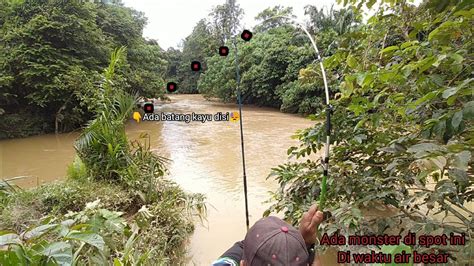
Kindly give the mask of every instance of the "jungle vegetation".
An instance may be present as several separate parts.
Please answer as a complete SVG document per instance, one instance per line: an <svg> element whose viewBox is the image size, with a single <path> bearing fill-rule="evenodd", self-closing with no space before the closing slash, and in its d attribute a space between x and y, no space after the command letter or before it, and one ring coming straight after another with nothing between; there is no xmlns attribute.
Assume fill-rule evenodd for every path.
<svg viewBox="0 0 474 266"><path fill-rule="evenodd" d="M343 235L398 234L405 235L410 232L433 235L452 234L464 235L468 244L429 247L413 246L419 252L449 252L451 264L464 265L472 264L474 221L473 205L474 193L473 151L474 143L473 37L474 9L470 1L425 1L417 7L403 1L378 1L379 6L373 16L345 32L332 31L315 33L325 55L323 61L329 75L333 110L333 128L327 210L331 214L321 231L330 234L337 232ZM292 222L297 222L304 211L317 199L323 170L319 161L311 160L309 156L321 150L326 138L324 122L315 122L315 126L298 132L295 137L300 140L300 145L289 149L288 156L303 159L301 163L289 163L275 167L271 175L280 183L280 189L274 192L271 200L273 204L265 214L282 211ZM303 104L308 97L314 97L322 101L322 77L317 64L311 63L300 69L293 86L278 95L278 87L274 87L276 95L300 96ZM347 1L350 9L357 14L362 7L372 8L376 1ZM326 110L319 103L311 116L318 121L324 120ZM369 210L381 210L385 215L373 217L367 216ZM381 247L369 247L377 251Z"/></svg>
<svg viewBox="0 0 474 266"><path fill-rule="evenodd" d="M149 140L146 136L131 142L126 138L124 122L130 117L137 99L125 90L122 83L117 82L117 74L126 69L125 47L121 47L112 53L109 66L103 71L101 83L96 86L96 104L90 108L94 116L75 143L77 157L69 167L66 180L41 186L33 189L23 190L4 181L0 182L0 265L173 265L186 263L186 242L194 229L195 218L205 219L206 209L203 194L187 194L178 185L164 177L167 160L150 151Z"/></svg>
<svg viewBox="0 0 474 266"><path fill-rule="evenodd" d="M171 220L172 215L161 214L180 208L202 209L200 196L186 194L163 178L165 160L149 152L146 143L129 143L123 132L123 124L135 96L163 97L165 80L179 83L179 93L198 93L227 102L236 102L235 57L232 38L244 12L237 4L216 6L209 16L199 21L179 49L162 50L156 41L143 39L142 32L146 20L142 14L120 4L89 1L3 1L0 5L0 138L24 136L46 132L61 132L86 127L77 144L78 158L71 168L68 182L31 191L22 191L8 184L1 184L0 197L2 218L13 212L21 213L17 220L2 219L1 228L10 229L0 239L11 247L0 259L58 260L94 262L99 260L127 264L130 257L135 263L142 259L173 260L175 251L183 243L180 238L162 254L146 252L155 239L139 238L140 232L153 229L141 223L142 219L179 228L183 232L189 232L187 217ZM474 181L472 155L474 144L473 45L474 5L468 0L426 0L416 6L405 0L344 0L342 9L306 7L306 26L317 41L328 76L333 109L333 132L326 211L331 214L321 228L321 233L360 234L407 234L466 234L466 246L441 246L429 247L434 252L449 252L453 264L468 264L472 253ZM322 76L315 55L305 34L289 22L293 12L289 7L275 6L262 11L256 18L260 23L253 29L254 37L249 43L237 38L243 103L279 108L283 112L307 114L316 121L313 127L301 130L295 136L301 145L289 148L288 155L302 160L275 166L269 178L275 178L281 187L270 196L272 205L264 215L281 211L289 221L296 223L306 209L318 199L322 170L321 163L310 158L323 147L325 138ZM88 202L91 197L81 186L102 184L106 197L98 196L99 202ZM198 74L188 70L192 60L201 60L204 69ZM366 214L369 208L391 214L371 220ZM222 44L230 47L230 55L222 59L217 50ZM59 252L56 258L43 257L52 250ZM166 239L169 228L155 233ZM371 16L363 16L364 9L372 9ZM415 245L414 250L426 252L425 248ZM35 204L39 213L26 208ZM116 200L114 195L126 198L124 202Z"/></svg>
<svg viewBox="0 0 474 266"><path fill-rule="evenodd" d="M164 52L156 41L143 39L142 32L147 20L142 13L118 4L88 1L8 0L0 0L0 139L25 136L51 132L65 132L81 128L94 115L90 108L94 105L96 85L100 82L102 70L107 67L110 53L118 47L126 46L126 61L117 76L117 82L121 82L126 91L135 92L148 97L161 97L164 91L156 88L163 88L167 65Z"/></svg>

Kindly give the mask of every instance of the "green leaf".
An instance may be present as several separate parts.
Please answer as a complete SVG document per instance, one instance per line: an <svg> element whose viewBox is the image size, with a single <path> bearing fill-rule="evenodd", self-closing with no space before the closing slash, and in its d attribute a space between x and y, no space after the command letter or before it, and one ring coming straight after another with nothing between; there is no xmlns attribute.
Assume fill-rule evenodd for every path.
<svg viewBox="0 0 474 266"><path fill-rule="evenodd" d="M418 62L417 65L419 73L420 74L427 70L428 69L432 66L435 61L436 63L436 58L434 56L430 56Z"/></svg>
<svg viewBox="0 0 474 266"><path fill-rule="evenodd" d="M458 153L453 156L453 161L452 166L460 169L467 170L469 162L470 162L471 158L471 152L469 151L463 151L459 153Z"/></svg>
<svg viewBox="0 0 474 266"><path fill-rule="evenodd" d="M391 51L397 50L400 48L397 46L389 46L380 51L380 53L387 53Z"/></svg>
<svg viewBox="0 0 474 266"><path fill-rule="evenodd" d="M441 146L433 143L420 143L410 146L407 150L407 152L411 153L426 152L436 151L440 151L444 150L444 147Z"/></svg>
<svg viewBox="0 0 474 266"><path fill-rule="evenodd" d="M466 171L456 168L452 168L448 170L448 175L458 182L463 186L464 186L468 185L469 181L468 175Z"/></svg>
<svg viewBox="0 0 474 266"><path fill-rule="evenodd" d="M123 266L122 262L117 258L114 258L114 260L113 265L116 266Z"/></svg>
<svg viewBox="0 0 474 266"><path fill-rule="evenodd" d="M410 76L410 75L415 68L412 64L407 64L409 65L405 65L402 69L403 76L406 77Z"/></svg>
<svg viewBox="0 0 474 266"><path fill-rule="evenodd" d="M390 254L393 262L396 255L397 254L401 254L405 251L405 254L409 254L413 253L411 247L406 245L402 243L398 244L400 245L383 245L381 248L381 252L385 254ZM376 264L373 265L382 266L409 266L413 265L412 258L410 257L409 263L405 263L401 264L399 263L395 264L394 262L390 263Z"/></svg>
<svg viewBox="0 0 474 266"><path fill-rule="evenodd" d="M469 101L471 102L466 103L463 108L463 116L465 120L469 120L474 118L474 101Z"/></svg>
<svg viewBox="0 0 474 266"><path fill-rule="evenodd" d="M374 0L368 0L366 3L366 7L369 9L371 9L373 5L378 1Z"/></svg>
<svg viewBox="0 0 474 266"><path fill-rule="evenodd" d="M440 64L447 56L446 54L442 54L438 56L436 62L432 64L434 65L432 66L438 67Z"/></svg>
<svg viewBox="0 0 474 266"><path fill-rule="evenodd" d="M468 9L468 8L473 6L472 0L461 0L456 6L455 10L453 11L460 11L458 10ZM471 8L470 13L472 17L472 12L473 12Z"/></svg>
<svg viewBox="0 0 474 266"><path fill-rule="evenodd" d="M451 123L454 130L457 130L462 120L463 115L463 111L462 110L457 112L453 115Z"/></svg>
<svg viewBox="0 0 474 266"><path fill-rule="evenodd" d="M357 84L362 87L364 80L366 79L367 73L359 73L355 76L357 76Z"/></svg>
<svg viewBox="0 0 474 266"><path fill-rule="evenodd" d="M446 99L452 96L457 93L457 92L459 89L459 87L451 87L453 88L449 88L444 91L442 95L443 98Z"/></svg>
<svg viewBox="0 0 474 266"><path fill-rule="evenodd" d="M455 53L451 53L453 54L450 54L450 59L451 57L454 61L454 64L461 64L464 59L464 57L459 54Z"/></svg>
<svg viewBox="0 0 474 266"><path fill-rule="evenodd" d="M442 138L446 131L446 120L439 120L441 121L437 122L433 128L433 133L434 133L440 138Z"/></svg>
<svg viewBox="0 0 474 266"><path fill-rule="evenodd" d="M364 79L362 83L362 87L367 87L367 86L371 85L374 80L374 75L372 74L367 74Z"/></svg>
<svg viewBox="0 0 474 266"><path fill-rule="evenodd" d="M13 233L8 233L0 236L0 246L12 244L17 244L21 243L21 241L18 235Z"/></svg>
<svg viewBox="0 0 474 266"><path fill-rule="evenodd" d="M430 161L440 170L444 169L445 165L446 167L447 162L446 158L442 156L438 156L434 158L429 158Z"/></svg>
<svg viewBox="0 0 474 266"><path fill-rule="evenodd" d="M349 54L346 60L347 65L350 67L354 69L357 65L357 60L350 54Z"/></svg>
<svg viewBox="0 0 474 266"><path fill-rule="evenodd" d="M357 143L361 144L365 139L366 141L367 137L365 134L360 134L355 136L354 135L354 139Z"/></svg>
<svg viewBox="0 0 474 266"><path fill-rule="evenodd" d="M103 217L107 219L104 224L109 230L114 231L120 233L122 233L125 226L125 222L123 218L120 217L121 213L115 212L110 212L109 216L105 216ZM104 210L107 211L108 213L108 210Z"/></svg>
<svg viewBox="0 0 474 266"><path fill-rule="evenodd" d="M456 186L451 180L443 179L436 184L435 189L436 192L442 195L451 194L455 194L456 192Z"/></svg>
<svg viewBox="0 0 474 266"><path fill-rule="evenodd" d="M40 254L53 258L58 265L71 265L72 263L72 247L69 243L65 242L54 242L49 244L39 251Z"/></svg>
<svg viewBox="0 0 474 266"><path fill-rule="evenodd" d="M446 42L449 38L450 37L453 30L456 26L457 22L450 21L446 21L429 33L428 38L430 42L434 41L436 39L437 41Z"/></svg>
<svg viewBox="0 0 474 266"><path fill-rule="evenodd" d="M105 246L105 243L103 239L100 235L94 233L80 232L72 232L65 237L66 239L75 240L81 241L86 243L99 249L99 250L103 250Z"/></svg>
<svg viewBox="0 0 474 266"><path fill-rule="evenodd" d="M351 212L352 216L357 217L355 218L360 218L362 217L362 213L360 209L356 207L352 207L354 208L351 208Z"/></svg>
<svg viewBox="0 0 474 266"><path fill-rule="evenodd" d="M298 149L297 147L293 146L291 147L287 150L287 155L290 155L291 154Z"/></svg>
<svg viewBox="0 0 474 266"><path fill-rule="evenodd" d="M406 49L404 48L410 47L414 45L419 43L420 42L416 40L414 41L409 41L401 44L400 47L402 49Z"/></svg>
<svg viewBox="0 0 474 266"><path fill-rule="evenodd" d="M438 91L430 91L430 92L426 94L415 102L415 105L419 105L427 101L429 101L436 97L438 95Z"/></svg>
<svg viewBox="0 0 474 266"><path fill-rule="evenodd" d="M46 224L34 228L28 231L27 231L23 234L23 238L25 239L29 239L39 237L53 229L59 226L57 225L59 224Z"/></svg>
<svg viewBox="0 0 474 266"><path fill-rule="evenodd" d="M16 246L13 246L9 249L0 251L0 264L3 265L29 265L32 263L26 259L29 259L22 248L22 247L18 246L14 245Z"/></svg>

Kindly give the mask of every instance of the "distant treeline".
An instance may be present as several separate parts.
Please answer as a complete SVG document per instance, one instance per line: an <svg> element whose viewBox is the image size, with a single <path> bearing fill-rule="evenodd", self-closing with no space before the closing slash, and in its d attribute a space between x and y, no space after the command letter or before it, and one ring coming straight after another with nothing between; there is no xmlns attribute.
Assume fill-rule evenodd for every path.
<svg viewBox="0 0 474 266"><path fill-rule="evenodd" d="M244 103L275 107L285 112L312 113L319 109L323 93L322 78L316 78L312 73L320 71L315 62L316 56L310 42L303 31L297 29L290 22L294 17L292 7L275 6L265 9L255 17L258 24L252 29L254 36L250 42L244 42L240 37L240 19L244 12L234 0L226 4L215 7L209 15L198 22L193 31L182 43L182 50L168 49L169 66L168 77L175 80L180 86L179 93L201 93L208 97L216 97L228 102L236 101L235 49L232 36L237 36L237 44L239 52L241 77L241 86ZM354 31L361 24L361 15L352 8L336 10L332 8L320 9L309 4L305 9L306 28L315 36L324 56L330 56L336 51L337 41L344 34ZM190 71L190 63L194 60L202 61L204 68L200 75ZM218 53L219 47L225 45L230 48L230 54L226 57L221 57Z"/></svg>

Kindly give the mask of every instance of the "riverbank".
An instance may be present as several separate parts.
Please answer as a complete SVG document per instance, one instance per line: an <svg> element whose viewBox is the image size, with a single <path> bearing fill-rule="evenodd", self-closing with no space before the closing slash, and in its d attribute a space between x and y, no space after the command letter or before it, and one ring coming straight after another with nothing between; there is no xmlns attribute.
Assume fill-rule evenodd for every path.
<svg viewBox="0 0 474 266"><path fill-rule="evenodd" d="M129 120L136 105L137 99L126 92L122 88L114 86L112 81L116 79L115 70L125 62L125 47L113 51L108 68L104 70L104 79L97 89L100 93L95 97L95 104L90 108L96 114L72 144L77 155L67 171L67 178L63 181L28 190L22 190L5 182L1 182L0 191L0 253L0 265L46 264L51 265L161 265L178 264L184 261L185 242L193 230L193 218L195 214L202 219L205 215L204 195L186 193L174 182L165 178L167 159L151 151L148 135L142 134L138 139L129 141L125 129L125 124Z"/></svg>
<svg viewBox="0 0 474 266"><path fill-rule="evenodd" d="M0 265L11 265L16 261L36 260L41 259L51 262L71 264L75 262L123 265L130 263L151 263L157 265L173 265L185 263L186 257L186 242L194 230L195 215L201 218L206 214L202 195L186 193L175 183L166 179L156 179L153 184L156 188L153 201L145 198L145 191L130 189L116 183L68 179L63 181L50 183L36 188L23 190L3 183L0 187L0 223L1 237L0 246L3 251L0 257ZM16 253L20 246L24 253ZM70 170L70 174L78 170ZM37 249L40 244L43 249ZM60 257L66 260L59 261ZM50 249L51 253L45 251Z"/></svg>
<svg viewBox="0 0 474 266"><path fill-rule="evenodd" d="M139 139L140 135L147 134L150 138L150 149L154 153L170 159L167 168L166 178L175 181L185 192L205 194L208 210L207 220L202 225L198 219L195 220L195 230L190 239L188 249L189 265L207 265L235 242L241 239L245 234L245 213L243 201L242 172L240 146L239 123L229 122L194 122L190 123L169 121L163 122L143 122L137 123L130 118L125 127L128 138L133 141ZM276 181L266 178L272 167L287 160L287 148L299 142L290 137L298 130L311 126L314 122L297 115L281 113L277 109L244 105L243 110L244 136L247 159L248 193L250 210L250 220L252 224L261 217L270 203L262 203L269 199L268 191L274 191L277 187ZM77 133L47 135L14 140L0 141L0 151L3 147L4 178L28 174L28 179L18 180L18 184L23 187L35 187L38 179L39 184L64 179L68 164L74 159L75 152L72 146ZM201 95L171 95L171 101L157 107L156 112L195 113L210 113L238 111L238 105L205 100ZM18 158L24 158L29 163L24 163ZM216 247L216 241L223 244ZM334 261L332 255L328 261Z"/></svg>
<svg viewBox="0 0 474 266"><path fill-rule="evenodd" d="M106 129L111 134L94 132L109 125L98 119L91 122L91 126L75 138L74 144L69 142L69 149L78 151L74 161L67 167L66 177L61 180L26 189L1 181L0 186L0 265L33 264L44 263L70 265L80 264L119 265L168 265L182 264L186 262L186 244L194 229L194 223L197 218L202 220L206 213L203 194L187 193L175 182L165 177L167 160L151 151L148 138L144 135L129 142L126 136L123 121L114 121L115 130ZM28 159L19 164L24 169L28 169ZM100 143L107 137L113 140L107 143ZM125 145L119 146L112 143L117 140ZM89 160L94 157L106 159L103 160ZM50 162L47 167L53 166L55 162ZM1 163L3 172L4 156ZM106 158L112 154L114 158Z"/></svg>

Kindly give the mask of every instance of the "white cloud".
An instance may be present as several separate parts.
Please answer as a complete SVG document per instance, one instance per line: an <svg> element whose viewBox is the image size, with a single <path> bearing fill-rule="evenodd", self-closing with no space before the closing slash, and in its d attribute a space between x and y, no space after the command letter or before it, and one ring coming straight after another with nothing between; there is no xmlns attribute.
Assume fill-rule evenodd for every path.
<svg viewBox="0 0 474 266"><path fill-rule="evenodd" d="M192 32L193 28L199 20L206 17L211 11L214 6L224 4L226 0L129 0L123 0L125 6L131 7L137 10L144 12L148 19L148 23L144 30L144 36L147 38L157 39L161 47L165 49L169 47L177 47L178 43ZM320 7L329 7L334 4L336 6L336 0L320 0L316 1L304 0L273 0L269 1L251 0L237 0L238 4L244 9L245 13L244 18L242 22L243 26L250 28L255 24L254 17L265 8L277 5L288 6L293 7L294 13L300 21L304 19L304 6L311 4Z"/></svg>

